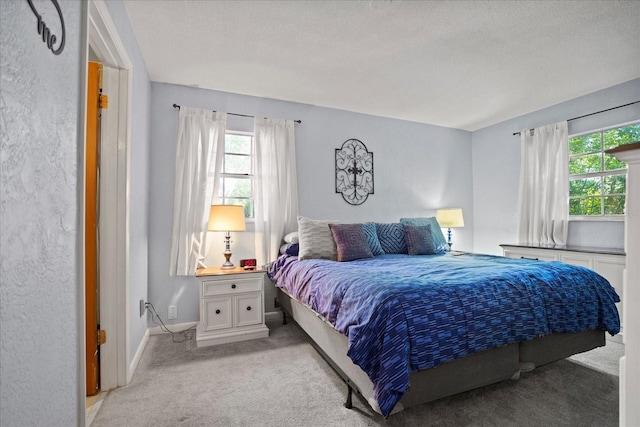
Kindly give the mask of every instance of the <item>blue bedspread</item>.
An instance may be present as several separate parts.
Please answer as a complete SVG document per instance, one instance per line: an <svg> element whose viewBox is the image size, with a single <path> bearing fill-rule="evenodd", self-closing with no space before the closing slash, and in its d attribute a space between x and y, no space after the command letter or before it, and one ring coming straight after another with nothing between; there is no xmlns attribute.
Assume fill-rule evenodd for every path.
<svg viewBox="0 0 640 427"><path fill-rule="evenodd" d="M270 274L279 287L286 289L291 295L320 314L349 339L348 356L368 374L374 385L374 394L383 415L387 416L408 388L410 371L433 367L468 354L514 342L532 339L538 335L561 332L576 332L596 328L604 329L614 336L620 329L618 312L614 304L620 298L606 280L591 270L562 263L512 259L486 255L471 255L455 256L447 254L427 256L385 255L344 263L325 260L310 260L298 261L297 257L283 256L275 262Z"/></svg>

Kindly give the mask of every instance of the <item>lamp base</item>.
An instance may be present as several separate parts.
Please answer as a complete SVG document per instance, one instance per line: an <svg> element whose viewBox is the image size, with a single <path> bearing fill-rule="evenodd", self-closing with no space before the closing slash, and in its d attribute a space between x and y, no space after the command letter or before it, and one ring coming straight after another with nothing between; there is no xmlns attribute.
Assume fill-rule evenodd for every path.
<svg viewBox="0 0 640 427"><path fill-rule="evenodd" d="M224 255L226 260L222 265L220 268L223 269L231 269L235 268L235 266L230 260L232 253L230 252L225 252Z"/></svg>

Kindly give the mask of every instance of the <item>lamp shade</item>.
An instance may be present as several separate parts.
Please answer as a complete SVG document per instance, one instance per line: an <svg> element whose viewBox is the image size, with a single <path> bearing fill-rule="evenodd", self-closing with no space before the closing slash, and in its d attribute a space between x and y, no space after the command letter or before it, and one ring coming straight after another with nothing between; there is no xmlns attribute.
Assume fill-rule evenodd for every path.
<svg viewBox="0 0 640 427"><path fill-rule="evenodd" d="M245 231L246 227L245 224L244 207L240 205L212 205L210 211L208 226L208 231Z"/></svg>
<svg viewBox="0 0 640 427"><path fill-rule="evenodd" d="M464 227L464 221L463 216L462 209L458 208L450 208L446 209L438 209L436 213L436 218L438 222L442 228L453 228Z"/></svg>

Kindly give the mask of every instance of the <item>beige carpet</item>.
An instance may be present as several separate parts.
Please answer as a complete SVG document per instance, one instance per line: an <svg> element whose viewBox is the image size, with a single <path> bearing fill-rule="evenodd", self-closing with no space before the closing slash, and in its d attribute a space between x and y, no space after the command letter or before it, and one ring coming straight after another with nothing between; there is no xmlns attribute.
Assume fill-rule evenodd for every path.
<svg viewBox="0 0 640 427"><path fill-rule="evenodd" d="M268 338L197 349L193 341L177 344L167 335L151 336L130 385L111 391L106 397L93 422L92 427L120 426L428 426L618 426L618 378L599 369L588 368L583 360L578 364L568 359L544 366L522 376L520 380L511 380L405 410L385 420L360 399L354 397L354 410L343 408L346 392L344 383L310 345L302 331L294 324L282 325L279 318L267 322L272 335Z"/></svg>

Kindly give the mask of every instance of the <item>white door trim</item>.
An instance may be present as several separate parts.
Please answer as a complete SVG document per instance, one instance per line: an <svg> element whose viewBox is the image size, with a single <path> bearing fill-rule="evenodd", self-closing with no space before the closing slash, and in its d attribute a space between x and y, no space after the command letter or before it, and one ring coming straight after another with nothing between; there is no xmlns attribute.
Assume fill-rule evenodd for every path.
<svg viewBox="0 0 640 427"><path fill-rule="evenodd" d="M119 69L119 81L117 94L113 93L114 102L110 103L111 116L102 132L105 139L100 144L110 146L113 150L107 150L107 167L100 167L100 182L110 184L104 194L101 188L100 203L101 207L105 207L105 193L110 200L115 200L116 209L109 209L101 213L100 224L101 245L100 250L100 327L107 331L107 343L105 347L105 357L101 357L101 389L105 391L118 386L124 386L129 382L132 374L129 362L130 347L129 332L130 328L129 303L130 258L129 247L129 212L130 162L132 83L131 75L133 67L106 6L103 0L90 0L89 5L89 45L103 65Z"/></svg>

